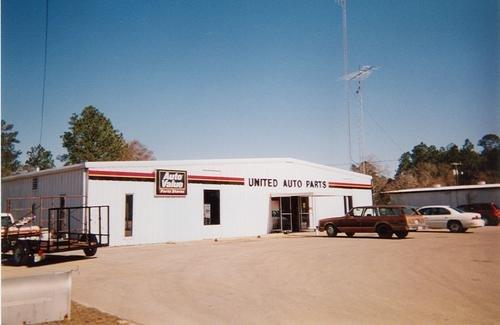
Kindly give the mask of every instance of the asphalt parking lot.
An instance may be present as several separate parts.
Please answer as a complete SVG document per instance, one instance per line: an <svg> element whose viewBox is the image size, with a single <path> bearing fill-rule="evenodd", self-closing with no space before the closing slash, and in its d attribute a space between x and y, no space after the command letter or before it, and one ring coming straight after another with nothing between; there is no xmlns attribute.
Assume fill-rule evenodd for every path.
<svg viewBox="0 0 500 325"><path fill-rule="evenodd" d="M500 280L500 227L486 227L470 230L464 234L453 234L446 231L433 231L412 233L404 240L383 240L373 235L330 238L309 233L271 235L260 238L247 238L127 247L112 247L99 250L95 258L59 255L51 257L37 267L2 266L2 278L15 277L73 269L73 300L132 321L143 324L238 323L280 323L284 324L315 323L459 323L490 324L499 322Z"/></svg>

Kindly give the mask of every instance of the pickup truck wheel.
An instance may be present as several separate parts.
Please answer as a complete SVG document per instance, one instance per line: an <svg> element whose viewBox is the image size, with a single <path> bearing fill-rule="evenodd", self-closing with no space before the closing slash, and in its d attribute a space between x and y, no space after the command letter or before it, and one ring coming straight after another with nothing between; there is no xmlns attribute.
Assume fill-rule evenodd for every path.
<svg viewBox="0 0 500 325"><path fill-rule="evenodd" d="M333 237L337 236L337 230L333 225L329 224L330 225L327 225L325 229L327 234L329 237Z"/></svg>
<svg viewBox="0 0 500 325"><path fill-rule="evenodd" d="M15 246L13 250L12 260L13 264L17 266L24 265L28 263L29 254L29 250L28 245L27 245L22 241L18 241Z"/></svg>
<svg viewBox="0 0 500 325"><path fill-rule="evenodd" d="M450 232L455 233L463 232L463 228L464 229L461 223L457 221L450 221L448 224L448 228Z"/></svg>
<svg viewBox="0 0 500 325"><path fill-rule="evenodd" d="M346 236L350 238L351 238L356 234L353 232L346 232Z"/></svg>
<svg viewBox="0 0 500 325"><path fill-rule="evenodd" d="M379 225L376 230L379 237L386 239L391 238L393 234L393 231L391 227L387 225L383 224L381 225Z"/></svg>
<svg viewBox="0 0 500 325"><path fill-rule="evenodd" d="M398 238L402 239L407 237L408 233L408 231L396 231L395 233Z"/></svg>

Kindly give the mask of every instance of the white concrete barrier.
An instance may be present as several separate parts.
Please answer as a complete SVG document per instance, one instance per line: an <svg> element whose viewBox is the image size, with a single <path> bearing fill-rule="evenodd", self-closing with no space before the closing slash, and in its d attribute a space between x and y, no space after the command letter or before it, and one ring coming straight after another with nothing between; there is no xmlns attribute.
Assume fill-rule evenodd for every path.
<svg viewBox="0 0 500 325"><path fill-rule="evenodd" d="M71 303L72 271L64 272L33 276L16 278L2 279L2 324L8 325L13 324L28 324L59 320L62 320L70 317Z"/></svg>

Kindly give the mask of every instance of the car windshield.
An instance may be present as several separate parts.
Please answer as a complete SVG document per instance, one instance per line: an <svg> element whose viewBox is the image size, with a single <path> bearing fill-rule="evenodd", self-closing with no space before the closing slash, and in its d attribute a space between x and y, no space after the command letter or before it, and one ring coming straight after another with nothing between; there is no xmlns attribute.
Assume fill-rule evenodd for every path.
<svg viewBox="0 0 500 325"><path fill-rule="evenodd" d="M450 209L456 211L460 213L464 213L465 211L459 208L454 208L450 207Z"/></svg>
<svg viewBox="0 0 500 325"><path fill-rule="evenodd" d="M9 216L2 216L1 221L1 226L3 227L7 227L11 225L11 220Z"/></svg>

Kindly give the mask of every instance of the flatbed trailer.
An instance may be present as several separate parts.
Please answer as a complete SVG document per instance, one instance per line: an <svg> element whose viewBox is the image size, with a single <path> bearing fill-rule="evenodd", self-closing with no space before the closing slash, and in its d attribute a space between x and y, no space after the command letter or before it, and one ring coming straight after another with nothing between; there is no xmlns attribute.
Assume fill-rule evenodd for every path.
<svg viewBox="0 0 500 325"><path fill-rule="evenodd" d="M2 226L2 254L12 253L11 261L15 265L28 265L41 260L46 254L70 251L83 250L86 256L91 256L95 255L99 247L109 246L109 206L82 206L74 207L52 208L48 210L47 218L41 221L42 226L25 225L31 222L33 218L27 222L19 221L9 226Z"/></svg>

